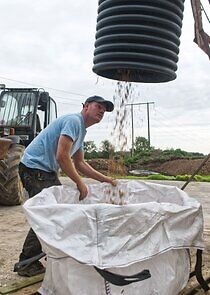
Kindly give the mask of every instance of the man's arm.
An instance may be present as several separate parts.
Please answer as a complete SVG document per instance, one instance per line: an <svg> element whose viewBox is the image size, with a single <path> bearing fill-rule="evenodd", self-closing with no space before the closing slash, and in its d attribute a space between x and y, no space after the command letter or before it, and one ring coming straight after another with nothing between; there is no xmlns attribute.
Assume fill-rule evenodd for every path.
<svg viewBox="0 0 210 295"><path fill-rule="evenodd" d="M74 154L73 158L76 169L77 169L82 173L88 177L96 180L102 182L106 182L111 184L114 186L116 186L116 180L111 179L113 178L108 177L97 171L93 168L87 163L85 162L84 157L84 153L80 150L79 150Z"/></svg>
<svg viewBox="0 0 210 295"><path fill-rule="evenodd" d="M77 172L72 162L70 155L70 151L72 147L73 143L73 141L70 137L63 135L61 135L59 139L58 144L56 156L56 158L63 172L75 182L80 192L80 200L85 198L87 195L88 191L87 187Z"/></svg>

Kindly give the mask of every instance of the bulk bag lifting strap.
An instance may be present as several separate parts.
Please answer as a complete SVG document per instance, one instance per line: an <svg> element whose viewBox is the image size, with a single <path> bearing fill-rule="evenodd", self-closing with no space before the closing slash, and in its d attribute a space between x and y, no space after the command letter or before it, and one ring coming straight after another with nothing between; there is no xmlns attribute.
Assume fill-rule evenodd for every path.
<svg viewBox="0 0 210 295"><path fill-rule="evenodd" d="M115 274L106 270L100 269L96 267L94 267L99 274L107 281L114 285L118 286L122 286L129 285L129 284L145 280L151 277L149 270L144 270L136 274L132 275L125 276L117 274Z"/></svg>

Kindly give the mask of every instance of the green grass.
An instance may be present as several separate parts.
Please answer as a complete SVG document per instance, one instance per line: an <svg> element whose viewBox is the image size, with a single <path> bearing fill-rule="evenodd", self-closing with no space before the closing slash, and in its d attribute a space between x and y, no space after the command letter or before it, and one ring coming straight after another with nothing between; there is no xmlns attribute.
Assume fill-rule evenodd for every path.
<svg viewBox="0 0 210 295"><path fill-rule="evenodd" d="M136 180L141 179L142 179L142 177L129 175L128 176L116 175L112 175L114 174L110 175L107 176L117 179L126 179L133 180L138 179Z"/></svg>
<svg viewBox="0 0 210 295"><path fill-rule="evenodd" d="M196 181L209 182L210 182L210 175L206 176L204 176L196 175L195 178Z"/></svg>
<svg viewBox="0 0 210 295"><path fill-rule="evenodd" d="M152 180L175 180L175 177L173 176L167 176L159 174L153 174L155 175L151 175L147 176L147 179Z"/></svg>
<svg viewBox="0 0 210 295"><path fill-rule="evenodd" d="M184 175L170 176L166 176L161 174L157 174L146 176L136 176L130 175L126 176L118 175L112 175L114 174L108 176L116 179L120 179L137 180L163 180L174 181L172 180L181 181L186 181L192 176L190 175ZM210 175L207 176L195 175L193 181L200 182L210 182ZM61 173L60 176L67 176L63 173Z"/></svg>
<svg viewBox="0 0 210 295"><path fill-rule="evenodd" d="M176 180L174 176L167 176L159 174L155 174L157 175L141 176L130 176L132 175L126 176L112 175L111 177L118 179L125 179L136 180L140 179L147 180Z"/></svg>
<svg viewBox="0 0 210 295"><path fill-rule="evenodd" d="M170 180L182 181L186 181L192 176L190 175L177 175L176 177L174 176L167 176L159 174L154 174L156 175L142 176L127 176L111 175L111 177L118 179L122 179L137 180L141 180L139 179L146 180L167 180L172 181ZM210 182L210 175L208 176L206 176L196 175L193 180L193 181L202 182Z"/></svg>

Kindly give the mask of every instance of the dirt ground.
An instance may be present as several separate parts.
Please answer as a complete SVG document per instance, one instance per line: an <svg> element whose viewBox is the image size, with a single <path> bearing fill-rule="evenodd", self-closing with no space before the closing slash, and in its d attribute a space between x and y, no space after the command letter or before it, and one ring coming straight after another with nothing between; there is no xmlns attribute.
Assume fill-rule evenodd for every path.
<svg viewBox="0 0 210 295"><path fill-rule="evenodd" d="M21 250L22 244L29 228L25 217L22 210L21 206L15 206L13 207L0 207L0 277L0 287L7 286L16 280L21 281L23 279L13 272L13 267L14 263L18 261L18 257ZM190 183L185 190L189 195L196 198L203 205L203 209L205 228L205 249L203 257L203 272L205 277L208 278L210 277L210 211L210 183ZM197 283L195 279L191 279L188 285L185 289L181 294L183 295L192 294L210 294L209 292L205 293L199 289L197 293L189 293L192 287L196 285ZM37 290L40 284L38 284L15 293L17 295L23 294L27 295L31 294ZM171 185L175 185L179 187L183 186L183 182L167 182L155 181L157 182ZM64 184L69 184L69 180L63 177L61 180Z"/></svg>

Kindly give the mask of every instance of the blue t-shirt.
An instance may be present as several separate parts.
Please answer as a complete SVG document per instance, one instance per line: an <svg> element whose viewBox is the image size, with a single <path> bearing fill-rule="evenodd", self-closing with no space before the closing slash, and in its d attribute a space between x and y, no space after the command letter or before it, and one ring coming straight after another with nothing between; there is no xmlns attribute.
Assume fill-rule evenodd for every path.
<svg viewBox="0 0 210 295"><path fill-rule="evenodd" d="M49 125L32 141L26 149L22 158L21 161L24 165L30 168L40 169L49 172L54 171L58 171L59 165L56 159L57 148L58 142L60 135L67 135L73 140L73 144L72 148L70 152L70 156L73 156L76 151L83 148L83 144L84 138L86 134L86 130L84 121L83 117L81 113L65 115L59 118L54 121Z"/></svg>

